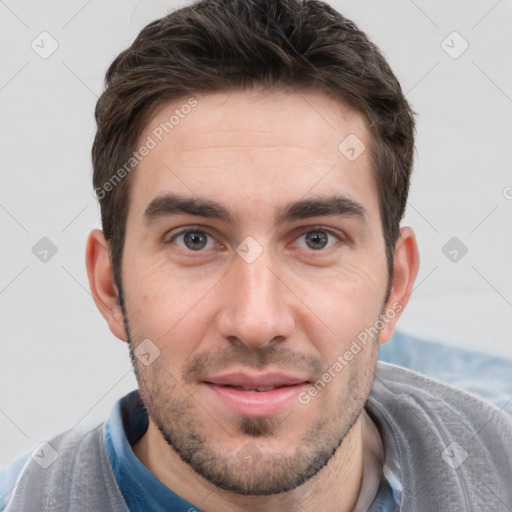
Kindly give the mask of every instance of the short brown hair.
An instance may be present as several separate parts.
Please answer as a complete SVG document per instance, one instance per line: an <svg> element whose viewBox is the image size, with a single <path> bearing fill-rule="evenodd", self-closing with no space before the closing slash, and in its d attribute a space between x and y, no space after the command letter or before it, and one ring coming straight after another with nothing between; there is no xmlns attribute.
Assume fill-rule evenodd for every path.
<svg viewBox="0 0 512 512"><path fill-rule="evenodd" d="M350 106L365 116L371 136L370 153L373 174L377 185L390 282L393 275L394 252L407 199L414 152L414 115L395 76L379 50L356 25L325 3L317 0L201 0L171 13L145 27L132 44L117 57L107 71L105 89L96 106L97 131L92 149L93 181L100 202L103 232L108 243L116 283L121 290L121 265L128 210L128 196L131 174L115 181L116 174L131 157L141 134L151 116L163 103L204 93L258 88L322 92Z"/></svg>

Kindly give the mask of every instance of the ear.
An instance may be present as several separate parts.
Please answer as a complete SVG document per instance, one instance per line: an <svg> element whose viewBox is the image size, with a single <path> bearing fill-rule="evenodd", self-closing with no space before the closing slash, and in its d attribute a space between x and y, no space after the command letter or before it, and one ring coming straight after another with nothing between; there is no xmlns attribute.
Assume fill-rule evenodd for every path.
<svg viewBox="0 0 512 512"><path fill-rule="evenodd" d="M88 238L86 250L86 264L89 282L93 298L98 309L106 320L111 331L116 337L124 341L128 340L124 326L122 311L118 303L118 290L115 284L113 272L110 262L109 252L109 248L102 231L97 229L91 232Z"/></svg>
<svg viewBox="0 0 512 512"><path fill-rule="evenodd" d="M397 322L409 300L418 271L419 265L419 253L415 235L412 229L408 227L403 227L395 248L394 267L394 277L390 294L384 309L385 324L379 335L379 340L381 345L390 339L394 333Z"/></svg>

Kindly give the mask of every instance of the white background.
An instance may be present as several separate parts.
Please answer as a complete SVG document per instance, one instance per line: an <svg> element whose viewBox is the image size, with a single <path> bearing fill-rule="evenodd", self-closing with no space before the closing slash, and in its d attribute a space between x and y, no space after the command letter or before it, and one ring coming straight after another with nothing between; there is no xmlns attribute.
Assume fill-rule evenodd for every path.
<svg viewBox="0 0 512 512"><path fill-rule="evenodd" d="M90 149L94 134L93 112L107 66L147 22L167 12L164 2L109 1L59 1L29 2L6 0L0 2L0 106L1 110L0 155L1 160L0 225L2 244L0 267L0 466L66 429L95 424L105 419L116 400L135 387L126 345L112 336L90 297L84 262L85 241L89 230L99 226L99 210L92 193ZM405 224L415 228L422 258L416 289L399 327L418 336L512 357L510 338L512 323L512 177L511 173L512 115L512 47L510 43L511 1L352 1L331 2L335 7L358 24L384 52L418 116L417 157ZM466 245L469 251L455 264L442 253L442 247L454 236ZM31 47L32 40L41 47L41 32L47 31L58 44L57 51L44 60ZM59 251L44 264L31 251L41 237L48 237ZM443 51L442 42L457 53L465 42L451 33L456 30L470 46L456 60ZM171 9L185 2L166 2ZM46 38L43 48L50 49L51 40Z"/></svg>

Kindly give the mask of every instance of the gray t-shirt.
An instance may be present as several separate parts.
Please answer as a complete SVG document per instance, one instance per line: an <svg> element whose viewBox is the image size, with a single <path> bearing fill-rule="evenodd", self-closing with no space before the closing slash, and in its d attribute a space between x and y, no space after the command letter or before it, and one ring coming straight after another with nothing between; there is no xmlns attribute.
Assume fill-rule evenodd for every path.
<svg viewBox="0 0 512 512"><path fill-rule="evenodd" d="M497 408L470 394L406 369L378 361L376 378L365 410L380 434L384 451L383 480L395 482L392 486L396 501L393 510L427 512L490 511L488 512L512 511L512 418ZM42 512L128 511L107 454L104 424L86 433L73 431L59 435L49 442L59 454L58 460L45 470L31 460L25 466L17 482L5 511ZM389 486L381 485L370 510L389 511L379 504L385 499L389 504Z"/></svg>

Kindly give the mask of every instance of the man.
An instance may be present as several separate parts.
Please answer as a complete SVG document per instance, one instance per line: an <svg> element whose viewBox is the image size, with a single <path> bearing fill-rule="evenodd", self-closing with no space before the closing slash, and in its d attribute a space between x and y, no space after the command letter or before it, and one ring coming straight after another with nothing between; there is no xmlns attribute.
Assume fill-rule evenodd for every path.
<svg viewBox="0 0 512 512"><path fill-rule="evenodd" d="M512 505L512 420L496 408L470 395L396 366L377 362L379 345L390 339L411 292L420 261L413 231L400 225L407 199L414 144L414 117L397 81L379 51L354 24L322 2L287 0L208 0L185 7L147 26L132 45L112 63L96 112L98 128L93 148L94 186L101 208L103 231L93 230L87 244L87 268L93 298L115 336L128 343L139 389L120 400L106 423L87 433L67 432L48 442L59 458L46 466L29 459L20 470L6 510L129 510L224 511L509 510Z"/></svg>

